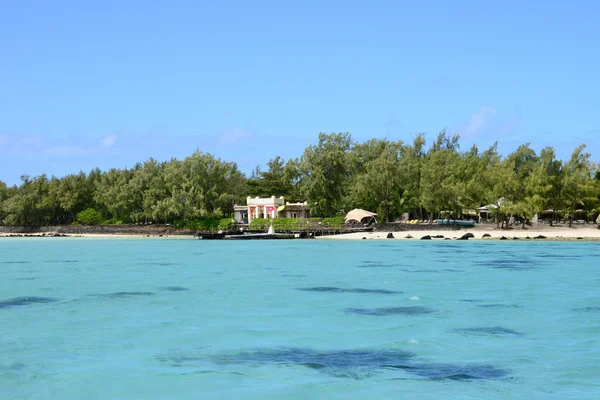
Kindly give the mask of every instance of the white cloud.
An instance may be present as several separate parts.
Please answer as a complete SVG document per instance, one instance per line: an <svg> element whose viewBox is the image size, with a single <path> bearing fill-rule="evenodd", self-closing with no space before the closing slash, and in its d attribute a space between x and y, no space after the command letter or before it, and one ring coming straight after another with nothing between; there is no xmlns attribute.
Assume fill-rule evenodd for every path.
<svg viewBox="0 0 600 400"><path fill-rule="evenodd" d="M35 157L43 155L53 157L59 157L82 156L96 154L103 154L118 151L115 147L117 140L117 135L108 135L101 138L101 140L82 137L46 137L38 135L14 135L4 134L0 136L0 152L8 154L12 156L31 156Z"/></svg>
<svg viewBox="0 0 600 400"><path fill-rule="evenodd" d="M60 145L58 146L53 146L48 148L44 150L45 153L52 156L76 156L93 154L95 149L78 146Z"/></svg>
<svg viewBox="0 0 600 400"><path fill-rule="evenodd" d="M471 116L468 122L464 128L464 134L468 136L472 136L477 134L487 127L490 123L493 117L496 113L496 109L492 107L481 107L479 111Z"/></svg>
<svg viewBox="0 0 600 400"><path fill-rule="evenodd" d="M114 135L109 135L102 138L101 143L101 147L104 148L109 148L113 146L116 142L117 138L117 136L113 134Z"/></svg>
<svg viewBox="0 0 600 400"><path fill-rule="evenodd" d="M21 144L25 146L34 147L39 147L41 146L43 142L43 138L40 136L28 136L23 138L18 142Z"/></svg>
<svg viewBox="0 0 600 400"><path fill-rule="evenodd" d="M235 128L230 130L220 132L218 135L219 141L220 144L225 145L235 144L240 142L249 137L253 135L251 130L247 130Z"/></svg>

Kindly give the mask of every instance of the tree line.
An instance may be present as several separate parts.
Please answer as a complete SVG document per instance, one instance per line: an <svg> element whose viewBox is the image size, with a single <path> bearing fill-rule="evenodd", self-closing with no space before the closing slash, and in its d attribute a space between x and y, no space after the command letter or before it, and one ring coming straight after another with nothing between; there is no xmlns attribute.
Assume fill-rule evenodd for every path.
<svg viewBox="0 0 600 400"><path fill-rule="evenodd" d="M441 217L461 218L464 213L492 203L490 211L499 223L505 224L511 216L525 223L542 211L549 212L551 221L560 218L571 220L581 213L585 219L593 219L600 210L600 166L591 161L584 145L577 147L567 161L557 159L553 147L547 147L536 153L529 144L523 144L505 157L499 155L496 144L482 151L475 145L461 152L459 135L449 136L444 129L429 144L424 134L419 134L409 143L384 139L372 139L361 143L354 141L349 133L319 134L317 144L307 147L300 157L285 161L280 156L270 160L265 171L258 167L248 176L241 172L235 162L224 161L209 153L197 151L182 160L157 161L152 158L129 169L92 170L59 178L43 174L35 177L23 175L20 184L9 187L0 180L0 223L7 225L50 225L75 223L78 215L84 215L95 223L176 223L184 227L187 222L205 218L232 217L234 204L245 204L246 196L285 196L288 201L308 201L312 217L329 217L341 215L356 207L377 212L381 221L395 221L404 213L420 220L431 220Z"/></svg>

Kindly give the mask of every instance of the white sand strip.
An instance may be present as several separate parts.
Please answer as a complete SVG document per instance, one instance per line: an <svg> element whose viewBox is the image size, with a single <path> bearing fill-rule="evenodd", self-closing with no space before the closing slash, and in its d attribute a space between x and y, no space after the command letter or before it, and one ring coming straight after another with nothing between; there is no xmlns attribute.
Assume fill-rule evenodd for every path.
<svg viewBox="0 0 600 400"><path fill-rule="evenodd" d="M545 236L547 240L582 240L578 239L600 241L600 230L596 226L578 227L569 228L564 226L556 227L529 227L529 229L524 229L516 228L507 230L497 229L493 227L478 226L474 228L462 229L458 231L440 230L422 230L395 232L391 232L396 240L418 240L422 237L427 235L432 236L443 236L444 238L432 240L444 240L445 238L456 239L467 233L471 233L475 236L469 240L496 240L503 236L509 239L516 237L522 239L528 238L533 239L538 236ZM317 237L317 239L324 240L362 240L363 238L381 240L391 240L386 238L390 232L359 232L355 233ZM490 234L490 238L483 238L483 234Z"/></svg>

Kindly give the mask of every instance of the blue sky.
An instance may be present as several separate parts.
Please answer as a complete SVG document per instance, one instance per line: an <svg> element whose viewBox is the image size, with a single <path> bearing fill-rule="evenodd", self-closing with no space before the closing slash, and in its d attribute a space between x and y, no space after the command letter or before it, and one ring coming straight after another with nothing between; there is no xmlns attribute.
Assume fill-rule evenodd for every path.
<svg viewBox="0 0 600 400"><path fill-rule="evenodd" d="M461 134L463 149L476 142L483 148L497 140L504 154L529 141L536 150L552 144L564 160L579 143L586 143L594 161L600 159L600 122L598 115L600 84L600 26L597 22L600 4L594 1L428 1L412 2L380 1L280 2L114 1L92 2L23 0L3 3L0 21L0 180L13 185L23 173L34 175L44 172L58 176L94 168L128 167L151 157L161 160L190 155L196 148L236 162L245 172L277 155L287 158L300 156L305 146L315 143L319 132L350 132L356 140L386 137L408 141L419 131L434 137L441 128Z"/></svg>

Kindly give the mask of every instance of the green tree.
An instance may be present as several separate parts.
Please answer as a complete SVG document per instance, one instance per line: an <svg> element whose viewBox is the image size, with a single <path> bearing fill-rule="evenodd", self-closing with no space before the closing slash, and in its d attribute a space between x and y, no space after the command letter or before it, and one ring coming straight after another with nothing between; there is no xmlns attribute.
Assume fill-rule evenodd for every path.
<svg viewBox="0 0 600 400"><path fill-rule="evenodd" d="M286 171L286 164L282 158L278 156L267 162L268 170L266 171L261 171L259 167L256 168L251 179L252 183L248 193L250 196L267 197L275 196L277 197L284 196L289 199L293 192L293 182L290 175Z"/></svg>
<svg viewBox="0 0 600 400"><path fill-rule="evenodd" d="M59 222L69 223L74 221L77 213L90 206L90 200L93 196L92 188L87 183L87 176L83 171L78 174L73 174L67 175L59 180L56 180L54 190L56 199L62 212L59 218Z"/></svg>
<svg viewBox="0 0 600 400"><path fill-rule="evenodd" d="M165 196L161 199L157 200L156 204L152 207L152 218L157 221L166 222L175 220L183 217L183 206L181 188L183 185L182 162L175 159L173 159L163 165Z"/></svg>
<svg viewBox="0 0 600 400"><path fill-rule="evenodd" d="M123 221L130 221L132 199L129 198L130 193L128 189L128 184L132 176L132 171L125 169L117 169L113 168L101 175L96 181L96 187L94 199L97 204L112 218Z"/></svg>
<svg viewBox="0 0 600 400"><path fill-rule="evenodd" d="M539 210L541 206L541 198L537 195L539 182L531 176L538 167L539 159L535 152L528 144L520 145L518 149L507 156L499 167L493 171L495 176L494 195L504 200L498 204L498 208L494 212L503 220L503 224L507 224L511 216L520 217L523 223L528 222Z"/></svg>
<svg viewBox="0 0 600 400"><path fill-rule="evenodd" d="M562 161L556 159L555 150L551 147L545 147L540 154L540 163L538 168L535 172L536 179L538 179L540 184L539 193L541 206L539 211L552 210L552 216L550 222L551 226L553 224L557 214L557 210L561 209L562 203L562 194L564 182L563 171L563 165Z"/></svg>
<svg viewBox="0 0 600 400"><path fill-rule="evenodd" d="M296 202L304 199L302 195L302 186L304 177L300 169L300 163L299 159L291 159L286 162L284 169L284 173L286 182L290 185L290 190L286 199L292 202Z"/></svg>
<svg viewBox="0 0 600 400"><path fill-rule="evenodd" d="M400 160L403 146L401 142L391 142L385 140L381 141L371 141L365 145L356 146L353 152L358 163L354 167L360 171L356 176L352 185L351 195L355 206L370 210L377 210L380 219L388 222L398 216L398 205L403 192L402 187L402 177L400 171Z"/></svg>
<svg viewBox="0 0 600 400"><path fill-rule="evenodd" d="M21 177L22 182L13 195L4 202L4 212L6 213L5 222L10 225L42 225L49 224L52 220L56 212L56 200L51 196L50 187L50 182L44 173L42 175L32 178L26 174Z"/></svg>
<svg viewBox="0 0 600 400"><path fill-rule="evenodd" d="M564 184L562 193L562 197L569 210L569 226L572 226L573 217L576 210L577 206L583 205L586 200L594 200L598 195L598 187L593 178L593 167L589 159L591 154L584 152L586 145L581 145L574 150L569 161L564 166Z"/></svg>
<svg viewBox="0 0 600 400"><path fill-rule="evenodd" d="M132 176L127 185L127 190L131 212L131 219L138 222L142 221L146 223L152 221L154 208L159 201L166 197L166 189L164 183L163 165L152 158L142 164L136 164L132 171Z"/></svg>
<svg viewBox="0 0 600 400"><path fill-rule="evenodd" d="M304 176L303 185L303 192L309 204L311 215L318 216L329 216L334 215L343 209L343 201L348 191L348 178L349 172L348 153L352 144L351 136L347 133L329 134L319 133L319 143L306 149L301 159L299 168Z"/></svg>
<svg viewBox="0 0 600 400"><path fill-rule="evenodd" d="M470 150L463 154L458 173L458 178L462 185L460 192L457 199L461 209L476 209L482 206L487 205L497 200L490 192L490 188L493 184L493 178L490 173L500 164L501 160L500 156L497 151L497 142L488 149L481 153L475 144Z"/></svg>
<svg viewBox="0 0 600 400"><path fill-rule="evenodd" d="M444 129L439 135L424 159L421 171L421 197L420 204L428 210L430 214L429 219L431 222L436 212L446 211L455 216L461 213L462 209L458 201L459 196L464 189L463 184L460 180L461 157L458 152L459 146L458 142L459 138L457 134L451 138L446 136L446 132Z"/></svg>
<svg viewBox="0 0 600 400"><path fill-rule="evenodd" d="M6 217L5 204L11 195L10 190L7 186L3 181L0 181L0 223L1 225Z"/></svg>
<svg viewBox="0 0 600 400"><path fill-rule="evenodd" d="M399 168L399 172L402 178L404 190L399 201L399 208L400 212L416 212L420 219L423 219L423 212L421 204L422 190L422 172L425 153L424 149L426 142L424 134L420 133L414 138L412 145L404 147L402 151Z"/></svg>

